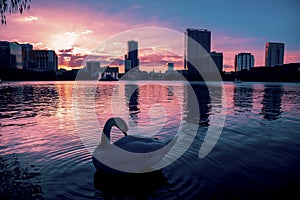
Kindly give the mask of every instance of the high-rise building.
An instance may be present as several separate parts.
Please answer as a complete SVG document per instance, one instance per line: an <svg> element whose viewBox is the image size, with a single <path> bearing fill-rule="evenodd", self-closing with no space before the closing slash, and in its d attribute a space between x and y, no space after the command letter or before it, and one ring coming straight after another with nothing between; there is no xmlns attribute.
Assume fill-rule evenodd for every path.
<svg viewBox="0 0 300 200"><path fill-rule="evenodd" d="M235 68L236 73L238 71L247 70L249 71L253 66L254 68L254 56L250 53L240 53L237 55L235 55L235 64L234 62Z"/></svg>
<svg viewBox="0 0 300 200"><path fill-rule="evenodd" d="M184 55L185 57L184 64L184 68L190 70L194 69L192 68L197 66L201 66L201 61L204 55L205 54L210 53L211 49L211 32L206 29L196 29L188 28L185 32L185 51Z"/></svg>
<svg viewBox="0 0 300 200"><path fill-rule="evenodd" d="M223 53L221 52L216 52L214 51L210 53L210 55L212 59L217 67L220 73L221 71L222 73L223 67Z"/></svg>
<svg viewBox="0 0 300 200"><path fill-rule="evenodd" d="M265 53L265 66L270 67L272 67L276 65L283 65L284 59L284 43L280 43L268 42L267 44L266 42Z"/></svg>
<svg viewBox="0 0 300 200"><path fill-rule="evenodd" d="M58 69L58 59L57 55L54 50L33 50L33 58L34 66L32 69L36 71L57 71Z"/></svg>
<svg viewBox="0 0 300 200"><path fill-rule="evenodd" d="M0 41L0 68L10 68L21 69L23 68L22 61L22 49L20 45L18 43L14 42Z"/></svg>
<svg viewBox="0 0 300 200"><path fill-rule="evenodd" d="M131 41L128 41L128 52L126 57L125 55L125 72L129 71L129 70L137 67L139 66L138 51L138 42L133 40L129 40ZM129 66L126 67L126 61L126 60L130 60L130 62L128 62L127 63L128 64L130 63L130 69L129 68Z"/></svg>

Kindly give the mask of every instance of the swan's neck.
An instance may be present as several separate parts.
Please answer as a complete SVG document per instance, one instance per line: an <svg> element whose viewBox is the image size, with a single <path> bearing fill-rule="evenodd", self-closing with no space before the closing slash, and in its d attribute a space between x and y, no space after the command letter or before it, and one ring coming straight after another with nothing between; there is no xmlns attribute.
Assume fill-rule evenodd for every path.
<svg viewBox="0 0 300 200"><path fill-rule="evenodd" d="M110 134L113 124L111 123L106 123L103 129L103 132L101 138L100 146L104 147L105 145L110 144Z"/></svg>

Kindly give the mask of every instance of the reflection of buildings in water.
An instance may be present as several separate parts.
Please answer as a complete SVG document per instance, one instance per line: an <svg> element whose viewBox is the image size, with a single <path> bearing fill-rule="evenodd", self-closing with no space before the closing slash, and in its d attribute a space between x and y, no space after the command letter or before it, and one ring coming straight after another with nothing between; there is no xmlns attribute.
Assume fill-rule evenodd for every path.
<svg viewBox="0 0 300 200"><path fill-rule="evenodd" d="M101 192L98 196L99 198L101 194L104 199L114 199L117 195L118 199L132 199L132 197L136 197L133 199L145 199L145 197L152 197L150 196L157 197L161 193L170 189L170 185L161 170L145 173L127 174L120 176L113 176L102 173L100 171L96 171L94 175L94 185L95 189ZM127 183L130 178L130 184Z"/></svg>
<svg viewBox="0 0 300 200"><path fill-rule="evenodd" d="M209 117L211 109L211 99L208 88L205 84L191 84L191 88L189 85L187 88L187 94L186 98L187 106L187 113L186 120L191 121L197 123L207 122L209 119Z"/></svg>
<svg viewBox="0 0 300 200"><path fill-rule="evenodd" d="M173 100L174 97L172 96L174 96L173 91L173 86L168 86L167 88L168 92L167 97L168 95L168 100Z"/></svg>
<svg viewBox="0 0 300 200"><path fill-rule="evenodd" d="M139 126L135 127L142 130L134 130L137 131L143 131L147 134L150 133L159 137L159 135L166 132L172 134L174 130L176 132L180 124L181 116L181 108L180 104L175 96L173 89L173 86L165 86L158 84L147 84L137 85L129 84L125 86L125 96L127 100L127 107L128 105L130 119Z"/></svg>
<svg viewBox="0 0 300 200"><path fill-rule="evenodd" d="M283 90L281 86L270 86L272 87L265 86L263 98L262 103L262 114L263 114L265 119L270 120L275 120L279 118L281 114L281 98L283 94Z"/></svg>
<svg viewBox="0 0 300 200"><path fill-rule="evenodd" d="M139 104L139 89L137 85L133 84L126 84L125 87L125 95L128 102L129 114L129 115L133 121L137 124L138 122L138 114L140 113Z"/></svg>
<svg viewBox="0 0 300 200"><path fill-rule="evenodd" d="M0 98L1 102L0 108L3 109L2 111L6 117L4 118L15 118L13 119L22 118L33 117L37 115L46 116L56 115L55 114L57 110L57 105L59 101L58 93L54 85L50 85L46 84L45 85L36 83L38 84L32 85L11 85L8 87L3 87L0 92L2 94Z"/></svg>
<svg viewBox="0 0 300 200"><path fill-rule="evenodd" d="M113 100L113 96L114 94L114 98L119 97L118 93L120 92L119 87L118 85L112 84L101 84L104 82L99 82L99 83L93 92L93 88L87 86L78 89L78 93L84 98L79 103L87 106L89 105L93 105L94 103L97 118L100 124L104 126L105 122L110 118L114 116L114 114L118 113L117 111L113 110L114 108L120 110L122 110L118 107L115 108L113 104L112 103L116 100ZM119 114L116 115L119 116ZM89 108L92 109L94 108ZM91 116L86 116L89 117Z"/></svg>
<svg viewBox="0 0 300 200"><path fill-rule="evenodd" d="M223 95L226 95L224 94L223 93L223 89L222 84L218 85L210 85L209 88L209 92L211 101L212 109L215 107L216 108L222 108L223 100Z"/></svg>
<svg viewBox="0 0 300 200"><path fill-rule="evenodd" d="M57 110L59 101L59 95L54 84L48 85L49 84L45 85L37 86L34 88L34 100L35 108L39 109L38 110L38 114L42 115L43 116L52 116L56 115Z"/></svg>
<svg viewBox="0 0 300 200"><path fill-rule="evenodd" d="M242 87L235 85L233 97L233 100L235 111L240 112L242 112L251 111L253 102L253 90L252 85L250 85L246 87L242 86Z"/></svg>

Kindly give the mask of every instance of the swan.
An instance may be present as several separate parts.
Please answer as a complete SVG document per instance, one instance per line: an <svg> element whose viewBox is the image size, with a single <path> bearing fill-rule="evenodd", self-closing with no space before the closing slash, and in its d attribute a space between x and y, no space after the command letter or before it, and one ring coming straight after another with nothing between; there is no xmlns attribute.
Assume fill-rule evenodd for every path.
<svg viewBox="0 0 300 200"><path fill-rule="evenodd" d="M173 146L177 138L165 143L154 138L148 138L144 137L132 136L127 134L128 130L127 124L122 118L116 117L108 119L104 126L103 131L101 138L100 144L96 148L93 153L92 160L94 165L96 169L104 173L111 174L138 173L144 173L154 171L156 170L154 166L156 164L164 158L164 157ZM124 134L124 137L121 138L113 143L110 142L110 134L111 130L114 126L121 130Z"/></svg>

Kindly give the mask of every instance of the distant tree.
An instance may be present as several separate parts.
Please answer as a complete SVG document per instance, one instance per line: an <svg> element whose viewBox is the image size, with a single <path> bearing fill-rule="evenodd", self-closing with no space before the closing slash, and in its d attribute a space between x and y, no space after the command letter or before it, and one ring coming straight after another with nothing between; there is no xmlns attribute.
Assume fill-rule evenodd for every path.
<svg viewBox="0 0 300 200"><path fill-rule="evenodd" d="M4 25L6 24L6 15L8 14L21 13L21 15L24 11L28 11L30 8L29 2L32 0L0 0L0 8L1 20L1 24Z"/></svg>

